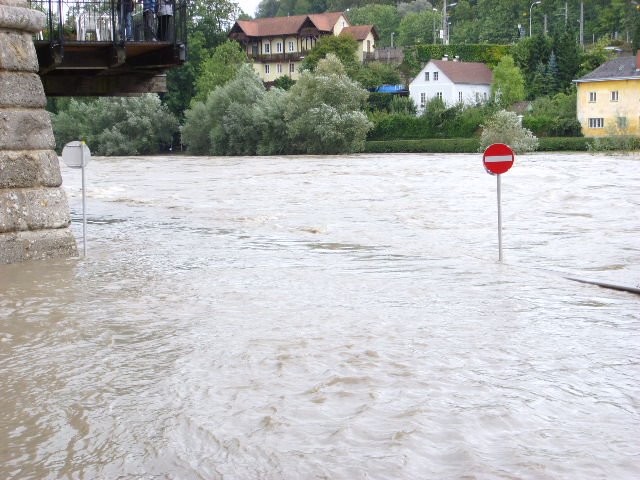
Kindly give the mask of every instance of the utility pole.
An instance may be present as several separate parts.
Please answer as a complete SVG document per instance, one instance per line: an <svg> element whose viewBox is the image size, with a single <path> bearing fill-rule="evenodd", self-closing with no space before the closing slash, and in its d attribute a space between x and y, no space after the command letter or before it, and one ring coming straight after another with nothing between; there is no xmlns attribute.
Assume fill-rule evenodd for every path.
<svg viewBox="0 0 640 480"><path fill-rule="evenodd" d="M443 34L442 32L443 40L442 38L443 45L448 43L447 42L447 36L448 38L447 31L447 0L443 0L443 9L442 30Z"/></svg>
<svg viewBox="0 0 640 480"><path fill-rule="evenodd" d="M568 22L568 1L565 1L565 29L566 29Z"/></svg>
<svg viewBox="0 0 640 480"><path fill-rule="evenodd" d="M580 43L581 47L584 47L584 3L585 2L581 1L580 8Z"/></svg>

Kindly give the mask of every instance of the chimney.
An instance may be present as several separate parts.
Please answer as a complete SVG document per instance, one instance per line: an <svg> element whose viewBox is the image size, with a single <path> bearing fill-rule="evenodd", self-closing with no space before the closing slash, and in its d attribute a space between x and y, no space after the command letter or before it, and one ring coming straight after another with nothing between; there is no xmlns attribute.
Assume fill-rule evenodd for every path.
<svg viewBox="0 0 640 480"><path fill-rule="evenodd" d="M449 60L449 56L447 55L443 55L445 56L441 59L444 61L448 61Z"/></svg>

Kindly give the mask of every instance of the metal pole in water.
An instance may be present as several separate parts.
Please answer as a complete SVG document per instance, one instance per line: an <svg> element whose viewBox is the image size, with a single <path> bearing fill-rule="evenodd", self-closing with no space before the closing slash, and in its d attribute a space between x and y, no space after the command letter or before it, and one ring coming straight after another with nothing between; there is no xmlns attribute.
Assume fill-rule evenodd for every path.
<svg viewBox="0 0 640 480"><path fill-rule="evenodd" d="M502 243L502 225L501 202L501 175L497 173L497 196L498 218L498 234L499 256L499 262L503 262Z"/></svg>
<svg viewBox="0 0 640 480"><path fill-rule="evenodd" d="M87 257L86 256L87 250L87 227L86 204L86 199L85 176L85 162L83 148L84 142L81 146L81 159L82 181L82 198L83 220L83 256Z"/></svg>

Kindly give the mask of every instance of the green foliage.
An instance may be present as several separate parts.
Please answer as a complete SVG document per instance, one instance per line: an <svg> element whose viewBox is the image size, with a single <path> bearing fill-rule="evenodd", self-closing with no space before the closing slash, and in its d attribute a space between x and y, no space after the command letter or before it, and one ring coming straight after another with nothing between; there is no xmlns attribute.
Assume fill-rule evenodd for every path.
<svg viewBox="0 0 640 480"><path fill-rule="evenodd" d="M369 153L474 153L478 152L479 146L479 138L474 138L429 139L415 140L398 140L376 141L366 141L364 152Z"/></svg>
<svg viewBox="0 0 640 480"><path fill-rule="evenodd" d="M376 42L377 48L390 46L391 33L399 31L400 17L397 10L393 5L373 4L369 4L358 8L351 9L347 14L349 20L352 25L374 25L380 37Z"/></svg>
<svg viewBox="0 0 640 480"><path fill-rule="evenodd" d="M541 137L539 141L538 151L588 151L588 139L583 137Z"/></svg>
<svg viewBox="0 0 640 480"><path fill-rule="evenodd" d="M314 72L305 71L288 92L275 88L267 92L250 65L243 65L232 80L210 93L205 102L195 102L191 109L186 112L186 120L182 130L183 141L192 153L220 155L265 155L289 153L347 153L363 149L366 134L371 125L361 110L368 93L346 75L343 67L334 55L329 54L326 59L320 60Z"/></svg>
<svg viewBox="0 0 640 480"><path fill-rule="evenodd" d="M235 77L224 85L218 87L211 92L205 102L196 102L192 108L186 112L184 125L182 129L182 137L183 141L193 153L220 155L244 155L254 149L257 142L255 132L242 130L248 128L247 124L250 120L250 116L244 111L255 104L265 93L264 86L250 65L245 64L239 68Z"/></svg>
<svg viewBox="0 0 640 480"><path fill-rule="evenodd" d="M640 137L628 135L623 135L619 136L598 137L591 139L587 144L588 150L592 152L628 152L640 150Z"/></svg>
<svg viewBox="0 0 640 480"><path fill-rule="evenodd" d="M198 76L195 81L196 91L195 100L200 101L204 101L207 97L209 93L219 86L223 85L234 77L241 65L245 64L248 60L246 55L239 43L235 41L229 40L215 48L212 55L207 57L201 62Z"/></svg>
<svg viewBox="0 0 640 480"><path fill-rule="evenodd" d="M486 149L490 145L496 143L503 143L508 145L517 153L524 153L534 151L538 148L538 139L527 129L521 126L517 116L515 113L502 110L489 117L483 126L482 133L480 137L480 147L481 151Z"/></svg>
<svg viewBox="0 0 640 480"><path fill-rule="evenodd" d="M583 76L599 67L601 65L605 63L613 57L613 52L606 50L605 47L609 45L609 41L606 38L593 45L584 52L581 59L579 70L577 74L578 78Z"/></svg>
<svg viewBox="0 0 640 480"><path fill-rule="evenodd" d="M477 136L480 126L484 119L494 111L493 105L471 107L460 104L447 108L437 97L428 102L422 115L418 117L412 114L398 113L374 112L370 114L370 118L374 123L374 127L369 134L368 140L424 139L431 138L457 138Z"/></svg>
<svg viewBox="0 0 640 480"><path fill-rule="evenodd" d="M359 64L349 69L348 74L353 80L357 81L365 88L375 88L384 85L395 85L400 84L401 81L400 76L396 68L392 65L384 64L380 62L371 62L366 64Z"/></svg>
<svg viewBox="0 0 640 480"><path fill-rule="evenodd" d="M320 60L326 58L328 54L334 54L346 68L355 68L357 64L356 53L358 49L358 43L351 35L343 35L339 36L327 35L320 38L315 47L306 56L302 63L301 70L311 70L315 69Z"/></svg>
<svg viewBox="0 0 640 480"><path fill-rule="evenodd" d="M498 65L493 69L493 78L492 93L493 97L498 104L506 107L525 98L524 83L524 79L520 70L515 64L513 57L506 55L502 59Z"/></svg>
<svg viewBox="0 0 640 480"><path fill-rule="evenodd" d="M409 13L400 21L399 30L398 45L409 46L423 44L432 44L436 42L437 29L441 28L437 25L441 18L440 14L430 9L417 13Z"/></svg>
<svg viewBox="0 0 640 480"><path fill-rule="evenodd" d="M178 121L161 102L156 94L147 94L139 97L104 97L87 101L71 99L67 109L57 114L52 114L52 122L56 143L56 149L60 152L65 144L73 140L84 139L95 154L102 155L140 155L156 153L169 146L178 128Z"/></svg>
<svg viewBox="0 0 640 480"><path fill-rule="evenodd" d="M417 112L417 107L413 101L409 96L405 97L394 94L388 108L390 113L401 114L415 115Z"/></svg>
<svg viewBox="0 0 640 480"><path fill-rule="evenodd" d="M531 111L526 114L523 120L523 126L529 129L537 136L543 137L552 136L563 137L582 136L581 130L581 126L576 117L576 92L574 91L568 94L560 93L552 97L541 97L534 101L531 106Z"/></svg>
<svg viewBox="0 0 640 480"><path fill-rule="evenodd" d="M274 86L277 88L287 91L297 82L290 77L286 75L282 76L277 78L274 82Z"/></svg>
<svg viewBox="0 0 640 480"><path fill-rule="evenodd" d="M312 154L323 153L348 153L363 150L366 134L372 125L361 111L368 93L346 75L338 57L329 53L326 58L318 62L315 73L305 71L289 92L285 114L289 135L294 151Z"/></svg>

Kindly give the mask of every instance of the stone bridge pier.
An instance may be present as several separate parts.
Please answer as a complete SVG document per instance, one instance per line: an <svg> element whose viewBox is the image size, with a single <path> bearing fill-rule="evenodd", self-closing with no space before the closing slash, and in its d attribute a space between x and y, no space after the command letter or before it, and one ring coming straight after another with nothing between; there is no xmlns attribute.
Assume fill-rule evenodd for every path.
<svg viewBox="0 0 640 480"><path fill-rule="evenodd" d="M69 228L70 222L69 206L63 189L58 158L54 150L55 143L49 115L45 108L46 100L41 80L37 73L38 65L32 34L43 29L45 25L45 14L27 8L27 0L0 0L0 264L36 259L77 255L76 241Z"/></svg>

